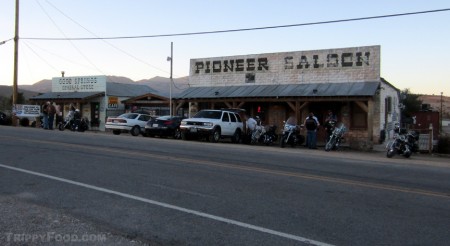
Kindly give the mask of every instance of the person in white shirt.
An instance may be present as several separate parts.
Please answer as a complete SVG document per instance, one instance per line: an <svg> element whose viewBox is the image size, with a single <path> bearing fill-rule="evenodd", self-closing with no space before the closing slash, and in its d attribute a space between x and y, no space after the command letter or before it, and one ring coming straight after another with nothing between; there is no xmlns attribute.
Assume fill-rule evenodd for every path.
<svg viewBox="0 0 450 246"><path fill-rule="evenodd" d="M257 123L257 122L254 118L250 117L247 120L247 129L251 132L255 130Z"/></svg>

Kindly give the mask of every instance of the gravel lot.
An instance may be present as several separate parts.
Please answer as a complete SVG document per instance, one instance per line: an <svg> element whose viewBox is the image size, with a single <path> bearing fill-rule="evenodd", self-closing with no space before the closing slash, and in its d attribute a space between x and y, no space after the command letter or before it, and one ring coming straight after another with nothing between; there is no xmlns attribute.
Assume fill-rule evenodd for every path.
<svg viewBox="0 0 450 246"><path fill-rule="evenodd" d="M158 245L156 244L150 244L137 241L104 230L98 226L67 215L62 211L47 208L26 202L26 195L20 195L24 197L0 196L0 212L1 216L0 225L0 245L130 245L134 246L147 245Z"/></svg>

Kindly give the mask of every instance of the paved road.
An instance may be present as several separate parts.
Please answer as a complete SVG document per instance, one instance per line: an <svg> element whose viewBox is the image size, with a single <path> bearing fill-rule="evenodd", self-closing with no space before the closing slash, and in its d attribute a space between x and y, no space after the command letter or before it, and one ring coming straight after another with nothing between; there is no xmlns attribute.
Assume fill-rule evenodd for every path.
<svg viewBox="0 0 450 246"><path fill-rule="evenodd" d="M387 159L382 152L364 153L348 151L328 152L317 150L240 145L225 143L188 142L169 139L134 137L123 135L117 136L109 134L64 132L27 128L0 127L0 209L2 213L0 241L12 245L26 242L33 244L80 242L96 245L340 245L446 245L450 238L450 165L447 159L418 154L407 160L400 157Z"/></svg>

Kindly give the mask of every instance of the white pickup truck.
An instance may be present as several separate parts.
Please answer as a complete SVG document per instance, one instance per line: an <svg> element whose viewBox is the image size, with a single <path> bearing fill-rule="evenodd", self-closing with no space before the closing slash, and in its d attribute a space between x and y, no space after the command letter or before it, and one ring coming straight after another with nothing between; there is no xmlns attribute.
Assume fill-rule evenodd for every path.
<svg viewBox="0 0 450 246"><path fill-rule="evenodd" d="M235 143L240 143L243 130L243 123L239 114L230 110L201 110L192 118L182 120L180 127L181 135L183 140L186 140L191 137L206 137L211 142L218 142L220 139L229 137Z"/></svg>

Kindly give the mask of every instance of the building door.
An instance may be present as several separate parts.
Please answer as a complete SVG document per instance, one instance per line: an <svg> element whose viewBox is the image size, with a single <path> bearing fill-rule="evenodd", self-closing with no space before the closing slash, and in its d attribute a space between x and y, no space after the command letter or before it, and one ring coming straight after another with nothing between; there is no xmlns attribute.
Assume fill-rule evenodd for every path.
<svg viewBox="0 0 450 246"><path fill-rule="evenodd" d="M284 122L287 118L286 108L279 105L271 105L270 107L269 105L269 110L268 117L266 125L276 125L277 127L277 134L281 134L283 126L283 120Z"/></svg>
<svg viewBox="0 0 450 246"><path fill-rule="evenodd" d="M91 127L99 127L100 123L100 104L99 102L91 102L91 121Z"/></svg>

